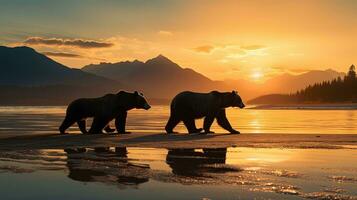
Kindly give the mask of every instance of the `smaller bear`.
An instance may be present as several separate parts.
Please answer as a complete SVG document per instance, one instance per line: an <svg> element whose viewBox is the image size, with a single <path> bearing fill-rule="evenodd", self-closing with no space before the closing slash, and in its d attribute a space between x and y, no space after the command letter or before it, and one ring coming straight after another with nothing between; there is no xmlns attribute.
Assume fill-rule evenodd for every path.
<svg viewBox="0 0 357 200"><path fill-rule="evenodd" d="M233 134L239 134L240 132L232 128L226 116L225 108L230 107L235 107L244 108L245 106L241 98L236 91L228 92L224 92L212 91L209 93L198 93L187 91L180 93L173 98L170 109L171 114L166 126L165 129L168 134L173 133L173 130L178 123L182 120L189 133L198 133L202 131L202 129L197 129L195 123L195 119L197 119L205 117L203 127L204 133L214 133L209 129L216 118L219 125L223 128Z"/></svg>
<svg viewBox="0 0 357 200"><path fill-rule="evenodd" d="M121 91L116 94L108 94L104 96L97 98L81 98L76 100L69 104L66 112L66 116L62 124L59 129L61 134L65 134L66 129L75 123L77 123L82 133L92 133L93 134L103 133L102 131L104 128L106 132L112 132L115 130L110 128L108 124L111 120L115 119L115 125L118 133L125 133L125 126L127 114L127 111L134 108L139 109L143 109L147 110L151 108L151 107L147 102L142 93L136 92L132 93ZM93 121L90 130L87 132L86 127L86 118L90 118L88 117L93 117Z"/></svg>

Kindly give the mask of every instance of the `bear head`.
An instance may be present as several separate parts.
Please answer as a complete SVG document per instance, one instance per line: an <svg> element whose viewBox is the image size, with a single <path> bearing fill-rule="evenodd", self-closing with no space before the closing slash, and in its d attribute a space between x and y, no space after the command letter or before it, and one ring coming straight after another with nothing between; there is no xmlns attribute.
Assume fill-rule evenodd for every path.
<svg viewBox="0 0 357 200"><path fill-rule="evenodd" d="M134 108L139 109L143 109L147 110L151 108L151 107L148 103L143 94L136 91L133 93L122 91L121 91L117 93L119 103L126 109L129 110Z"/></svg>
<svg viewBox="0 0 357 200"><path fill-rule="evenodd" d="M143 109L147 110L151 108L151 107L148 103L143 94L136 91L134 92L135 98L135 108L139 109Z"/></svg>
<svg viewBox="0 0 357 200"><path fill-rule="evenodd" d="M231 92L219 93L219 95L221 98L221 103L223 107L235 107L244 108L245 106L240 96L239 96L237 91L233 91Z"/></svg>

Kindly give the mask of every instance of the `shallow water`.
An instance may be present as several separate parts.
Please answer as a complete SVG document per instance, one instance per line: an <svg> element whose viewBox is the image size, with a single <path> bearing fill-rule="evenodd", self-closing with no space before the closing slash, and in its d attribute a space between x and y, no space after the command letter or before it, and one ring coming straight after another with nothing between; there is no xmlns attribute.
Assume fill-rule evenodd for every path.
<svg viewBox="0 0 357 200"><path fill-rule="evenodd" d="M48 150L16 151L0 152L0 183L1 199L130 199L273 199L357 199L357 150L346 149L334 150L294 149L240 148L235 147L214 149L163 149L145 148L103 147L101 148L79 148Z"/></svg>
<svg viewBox="0 0 357 200"><path fill-rule="evenodd" d="M227 110L227 115L233 127L244 133L282 133L341 134L357 134L357 110L279 110L239 109L231 108ZM57 133L58 128L64 117L65 107L48 106L50 107L0 107L0 135L16 135L46 133ZM131 131L152 132L163 132L169 113L168 106L154 106L149 110L135 110L129 111L127 123L127 129ZM225 132L215 122L211 129L216 132ZM182 123L174 130L181 132L187 132ZM202 127L202 120L196 120L197 127ZM70 131L73 132L79 132L77 127L73 126ZM87 123L90 124L90 119Z"/></svg>

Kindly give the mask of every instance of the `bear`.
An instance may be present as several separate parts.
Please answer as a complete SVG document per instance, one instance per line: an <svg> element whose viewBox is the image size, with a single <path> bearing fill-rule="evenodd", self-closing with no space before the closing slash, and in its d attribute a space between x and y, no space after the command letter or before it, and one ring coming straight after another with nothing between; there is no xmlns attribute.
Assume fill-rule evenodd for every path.
<svg viewBox="0 0 357 200"><path fill-rule="evenodd" d="M233 134L239 134L240 132L232 128L226 116L225 108L230 107L235 107L244 108L245 106L241 98L236 91L228 92L224 92L212 91L208 93L198 93L189 91L185 91L176 95L173 99L170 106L170 116L167 123L165 129L168 134L174 133L173 130L179 122L183 121L189 133L200 133L203 128L197 129L195 123L195 119L204 118L203 130L204 130L203 134L214 133L209 129L216 118L219 125L223 128Z"/></svg>
<svg viewBox="0 0 357 200"><path fill-rule="evenodd" d="M68 105L65 118L59 129L61 134L66 134L65 130L75 123L77 123L81 132L85 134L88 133L95 134L103 133L103 129L107 132L112 132L115 130L110 128L108 124L111 120L115 119L115 126L118 133L129 133L125 131L125 126L127 114L127 110L128 111L135 108L138 109L143 109L147 110L151 108L142 93L136 92L132 93L121 91L116 94L107 94L101 97L97 98L82 98L75 100ZM86 127L86 118L91 118L89 117L93 117L93 121L90 129L87 133Z"/></svg>

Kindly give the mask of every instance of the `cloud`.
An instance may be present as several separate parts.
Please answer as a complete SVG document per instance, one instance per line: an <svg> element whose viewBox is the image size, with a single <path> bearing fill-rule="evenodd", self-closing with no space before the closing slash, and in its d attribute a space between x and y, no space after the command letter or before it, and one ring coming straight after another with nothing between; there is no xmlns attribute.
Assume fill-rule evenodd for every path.
<svg viewBox="0 0 357 200"><path fill-rule="evenodd" d="M214 46L210 45L202 45L204 46L199 46L193 49L197 52L204 53L208 53L212 52L215 48Z"/></svg>
<svg viewBox="0 0 357 200"><path fill-rule="evenodd" d="M230 44L232 45L214 45L216 46L210 45L204 45L194 48L195 51L201 53L210 53L214 50L216 50L222 52L224 52L229 55L227 56L232 58L237 58L244 57L244 55L252 55L254 54L253 51L260 51L266 48L266 46L262 45L248 45L242 46L238 45L234 45ZM260 53L256 53L258 56L258 54L261 55Z"/></svg>
<svg viewBox="0 0 357 200"><path fill-rule="evenodd" d="M84 57L78 54L67 53L61 52L42 52L44 55L54 57L60 57L75 58L81 58Z"/></svg>
<svg viewBox="0 0 357 200"><path fill-rule="evenodd" d="M159 32L158 30L158 34L162 36L171 36L174 34L172 32L164 30L160 30Z"/></svg>
<svg viewBox="0 0 357 200"><path fill-rule="evenodd" d="M50 52L46 51L48 52L42 52L42 54L43 54L50 57L54 57L69 58L80 58L89 59L93 60L106 61L106 59L94 57L92 56L85 56L78 54L62 52Z"/></svg>
<svg viewBox="0 0 357 200"><path fill-rule="evenodd" d="M243 46L240 46L241 49L248 50L256 50L265 48L265 46L263 45L247 45Z"/></svg>
<svg viewBox="0 0 357 200"><path fill-rule="evenodd" d="M300 68L293 68L285 66L273 66L271 67L274 71L275 70L279 72L284 72L298 74L304 73L310 71L311 71L312 68L306 68L308 67Z"/></svg>
<svg viewBox="0 0 357 200"><path fill-rule="evenodd" d="M31 45L39 45L58 46L69 46L82 48L86 49L93 48L106 48L114 46L114 44L113 43L97 41L92 40L78 39L72 39L54 38L50 38L34 37L30 37L24 41L24 44Z"/></svg>
<svg viewBox="0 0 357 200"><path fill-rule="evenodd" d="M289 72L296 73L304 73L312 70L310 69L288 69Z"/></svg>

